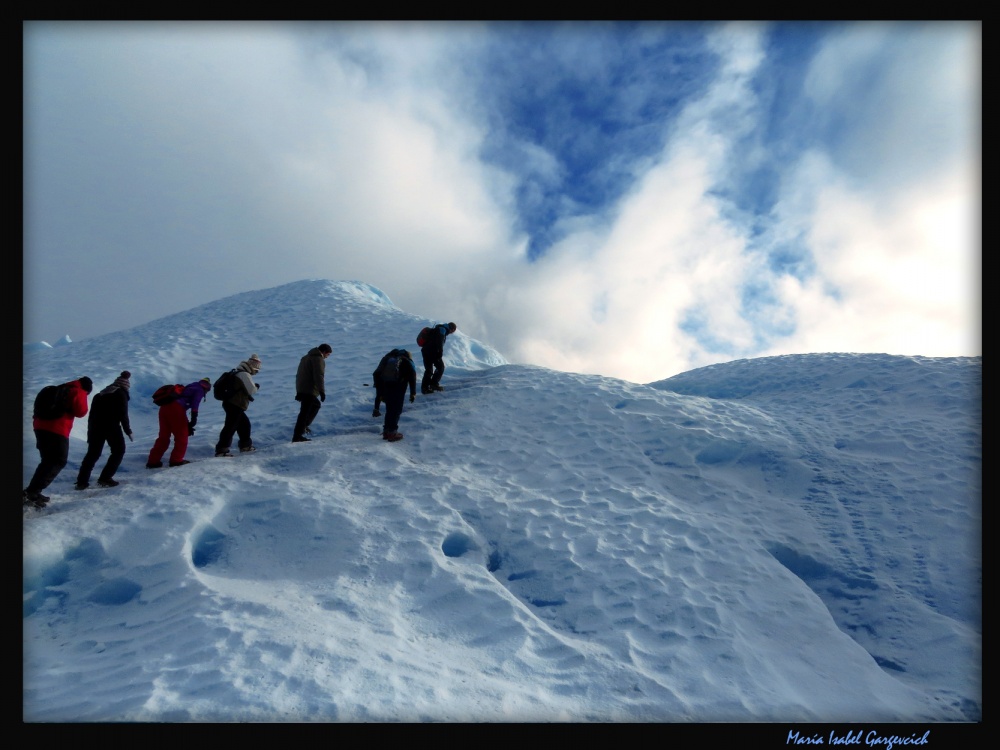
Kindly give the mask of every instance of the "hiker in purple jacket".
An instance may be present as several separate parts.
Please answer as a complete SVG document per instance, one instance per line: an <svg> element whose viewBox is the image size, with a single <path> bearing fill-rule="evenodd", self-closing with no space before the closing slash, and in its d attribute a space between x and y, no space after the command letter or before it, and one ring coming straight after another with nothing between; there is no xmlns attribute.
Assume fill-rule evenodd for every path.
<svg viewBox="0 0 1000 750"><path fill-rule="evenodd" d="M170 444L171 436L174 440L174 446L169 459L169 466L174 467L190 463L185 457L189 436L194 434L200 404L205 395L211 388L211 381L207 377L185 386L175 399L159 408L159 434L148 456L146 467L152 469L162 467L162 458ZM191 413L190 421L186 416L189 409Z"/></svg>

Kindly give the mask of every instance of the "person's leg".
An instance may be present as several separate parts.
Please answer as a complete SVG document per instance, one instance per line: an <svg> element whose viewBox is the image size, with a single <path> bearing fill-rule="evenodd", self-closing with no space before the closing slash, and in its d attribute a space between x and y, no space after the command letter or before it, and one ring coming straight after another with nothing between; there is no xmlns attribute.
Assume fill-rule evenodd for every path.
<svg viewBox="0 0 1000 750"><path fill-rule="evenodd" d="M158 416L159 430L158 436L147 458L147 465L154 465L161 462L162 458L170 444L171 431L169 417L169 404L159 408Z"/></svg>
<svg viewBox="0 0 1000 750"><path fill-rule="evenodd" d="M424 366L424 371L421 382L421 393L426 394L431 392L432 381L432 377L434 373L434 366L435 358L433 354L422 348L421 353Z"/></svg>
<svg viewBox="0 0 1000 750"><path fill-rule="evenodd" d="M300 403L300 408L293 434L293 440L302 440L306 431L320 410L321 403L318 397L302 395Z"/></svg>
<svg viewBox="0 0 1000 750"><path fill-rule="evenodd" d="M170 455L170 464L177 464L183 461L185 456L189 438L188 431L188 421L186 411L181 404L176 402L168 406L173 407L169 415L170 427L174 440L174 447Z"/></svg>
<svg viewBox="0 0 1000 750"><path fill-rule="evenodd" d="M253 448L253 443L251 437L251 423L245 412L237 407L239 413L238 420L236 424L236 430L238 437L238 446L241 451L248 451Z"/></svg>
<svg viewBox="0 0 1000 750"><path fill-rule="evenodd" d="M107 482L113 480L115 474L120 466L126 450L125 438L120 426L116 426L113 430L110 430L107 436L107 440L110 450L110 456L104 468L99 475L98 482Z"/></svg>
<svg viewBox="0 0 1000 750"><path fill-rule="evenodd" d="M89 484L92 471L97 462L102 454L105 441L103 435L94 430L88 431L88 450L81 462L76 484L79 486L85 486Z"/></svg>
<svg viewBox="0 0 1000 750"><path fill-rule="evenodd" d="M439 358L433 362L434 369L430 384L432 390L438 387L443 375L445 367L443 359Z"/></svg>
<svg viewBox="0 0 1000 750"><path fill-rule="evenodd" d="M215 448L216 455L223 454L229 451L232 443L233 436L236 432L238 422L242 411L239 407L227 402L223 402L223 407L225 414L225 419L224 424L220 432L219 438Z"/></svg>
<svg viewBox="0 0 1000 750"><path fill-rule="evenodd" d="M402 411L404 398L406 391L407 385L406 382L388 387L385 394L386 414L383 427L383 436L391 435L398 432L398 423Z"/></svg>
<svg viewBox="0 0 1000 750"><path fill-rule="evenodd" d="M42 490L48 487L65 466L68 460L69 440L61 435L44 430L35 430L36 444L41 460L26 490L29 495L40 495Z"/></svg>

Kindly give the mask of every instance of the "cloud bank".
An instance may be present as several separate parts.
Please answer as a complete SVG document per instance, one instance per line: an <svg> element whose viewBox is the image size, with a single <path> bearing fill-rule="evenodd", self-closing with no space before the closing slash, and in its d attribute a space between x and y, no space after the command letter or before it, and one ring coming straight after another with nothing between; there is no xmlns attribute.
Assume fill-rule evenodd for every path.
<svg viewBox="0 0 1000 750"><path fill-rule="evenodd" d="M375 284L400 306L430 319L455 320L463 330L496 346L509 360L646 382L715 362L750 356L827 351L959 356L981 354L979 271L981 26L977 24L856 24L96 23L35 22L24 25L25 153L24 339L82 338L135 325L221 296L304 278L358 279ZM79 330L58 330L66 319L78 320Z"/></svg>

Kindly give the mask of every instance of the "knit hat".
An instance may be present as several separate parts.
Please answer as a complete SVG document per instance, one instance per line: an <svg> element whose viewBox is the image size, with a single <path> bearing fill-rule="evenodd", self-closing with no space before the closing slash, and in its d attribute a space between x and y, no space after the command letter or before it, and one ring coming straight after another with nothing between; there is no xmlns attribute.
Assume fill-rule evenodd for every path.
<svg viewBox="0 0 1000 750"><path fill-rule="evenodd" d="M262 363L257 354L253 352L247 360L246 359L248 365L256 372L262 367Z"/></svg>
<svg viewBox="0 0 1000 750"><path fill-rule="evenodd" d="M199 383L203 385L207 391L209 389L213 386L210 378L206 377L200 379Z"/></svg>
<svg viewBox="0 0 1000 750"><path fill-rule="evenodd" d="M83 390L87 393L91 393L93 388L93 384L92 380L88 377L84 376L79 379L79 382Z"/></svg>
<svg viewBox="0 0 1000 750"><path fill-rule="evenodd" d="M126 371L122 371L119 377L126 380L130 379L131 375L130 371L124 370Z"/></svg>
<svg viewBox="0 0 1000 750"><path fill-rule="evenodd" d="M321 343L318 348L320 352L325 353L332 353L332 347L327 343Z"/></svg>

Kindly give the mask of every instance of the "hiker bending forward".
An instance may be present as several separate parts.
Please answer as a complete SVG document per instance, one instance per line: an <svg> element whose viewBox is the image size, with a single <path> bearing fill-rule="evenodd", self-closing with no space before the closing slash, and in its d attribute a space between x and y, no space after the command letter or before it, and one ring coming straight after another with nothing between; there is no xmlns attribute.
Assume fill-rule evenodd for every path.
<svg viewBox="0 0 1000 750"><path fill-rule="evenodd" d="M114 476L120 465L126 451L125 434L132 440L128 408L130 397L129 393L131 372L125 370L109 385L93 397L88 419L87 440L89 448L81 463L77 479L76 490L88 489L91 474L103 451L106 442L110 449L110 456L99 476L98 483L101 487L112 487L117 486Z"/></svg>
<svg viewBox="0 0 1000 750"><path fill-rule="evenodd" d="M398 424L403 408L404 399L408 387L410 394L410 402L414 403L416 388L416 371L410 352L405 350L395 350L383 357L383 364L395 355L398 359L398 366L391 377L386 377L385 370L381 367L375 372L379 375L377 379L379 396L384 402L386 408L382 434L383 439L393 442L402 439L403 435L398 432Z"/></svg>
<svg viewBox="0 0 1000 750"><path fill-rule="evenodd" d="M225 413L225 422L215 449L215 456L231 457L230 449L234 434L238 435L238 444L240 452L251 452L255 450L251 437L251 424L246 412L260 386L252 381L252 377L258 373L262 364L257 354L253 354L246 360L242 361L236 369L237 386L232 396L222 402Z"/></svg>
<svg viewBox="0 0 1000 750"><path fill-rule="evenodd" d="M147 458L146 467L152 469L161 468L163 457L173 437L174 446L169 457L169 466L176 467L191 463L185 458L189 437L193 435L197 423L200 404L205 395L211 388L211 381L207 377L185 386L174 400L159 407L158 419L159 423L159 433ZM186 415L189 409L191 414L190 421Z"/></svg>

